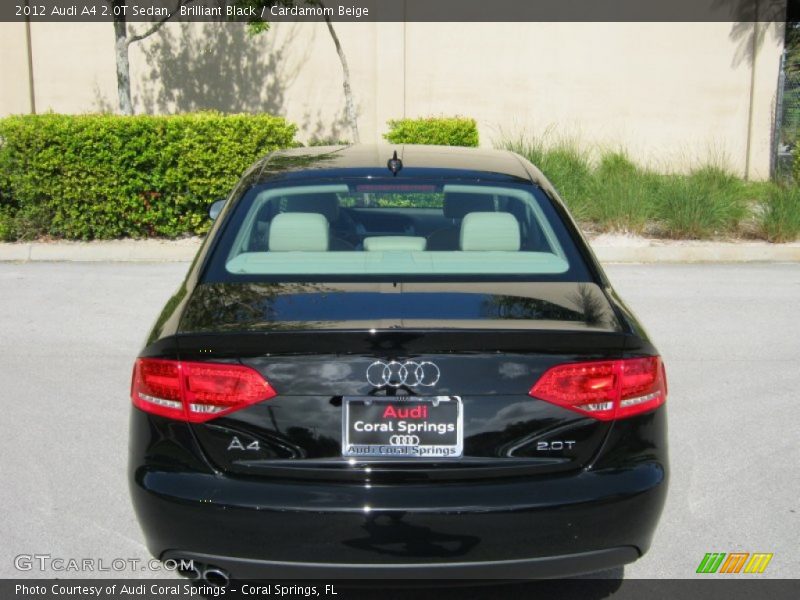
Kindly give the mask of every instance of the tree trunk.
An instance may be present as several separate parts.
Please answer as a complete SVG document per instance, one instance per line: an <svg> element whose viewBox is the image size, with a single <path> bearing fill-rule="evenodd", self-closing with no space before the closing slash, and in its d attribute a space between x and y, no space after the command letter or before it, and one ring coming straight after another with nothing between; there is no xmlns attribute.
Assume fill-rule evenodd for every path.
<svg viewBox="0 0 800 600"><path fill-rule="evenodd" d="M356 111L350 81L350 74L347 60L337 35L331 21L328 16L324 16L330 34L335 46L342 67L343 77L343 87L345 99L346 116L351 129L354 143L360 143L360 138L358 128Z"/></svg>
<svg viewBox="0 0 800 600"><path fill-rule="evenodd" d="M129 60L129 47L127 35L127 26L125 16L114 17L115 47L117 84L120 112L125 115L133 115L133 110L131 95L130 71ZM116 4L118 0L113 3Z"/></svg>
<svg viewBox="0 0 800 600"><path fill-rule="evenodd" d="M131 97L131 89L129 55L129 48L131 44L139 42L155 33L184 6L194 0L178 0L175 9L159 20L153 23L150 28L139 34L128 35L126 16L127 0L109 0L112 6L115 37L115 45L117 82L120 113L127 115L133 115L133 109Z"/></svg>

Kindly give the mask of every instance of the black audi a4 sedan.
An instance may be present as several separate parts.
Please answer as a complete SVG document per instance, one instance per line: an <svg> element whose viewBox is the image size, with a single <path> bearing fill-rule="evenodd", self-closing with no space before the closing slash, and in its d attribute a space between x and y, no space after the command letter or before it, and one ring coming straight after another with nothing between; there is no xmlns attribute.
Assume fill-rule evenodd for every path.
<svg viewBox="0 0 800 600"><path fill-rule="evenodd" d="M510 152L428 146L364 146L296 148L271 154L250 168L227 198L177 293L167 302L133 368L129 474L132 499L150 551L159 559L191 560L205 579L323 578L523 578L558 577L603 570L635 561L648 550L665 500L668 480L665 370L656 348L609 282L551 184L533 164Z"/></svg>

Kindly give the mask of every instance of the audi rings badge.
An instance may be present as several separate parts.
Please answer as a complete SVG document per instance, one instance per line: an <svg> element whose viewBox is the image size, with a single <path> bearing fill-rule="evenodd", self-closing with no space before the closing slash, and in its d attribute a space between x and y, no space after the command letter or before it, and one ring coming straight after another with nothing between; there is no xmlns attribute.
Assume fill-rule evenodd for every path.
<svg viewBox="0 0 800 600"><path fill-rule="evenodd" d="M418 446L420 443L420 438L415 435L392 435L389 440L390 445L395 446Z"/></svg>
<svg viewBox="0 0 800 600"><path fill-rule="evenodd" d="M407 386L411 387L420 386L431 387L436 385L440 378L440 371L437 365L429 361L415 361L409 360L404 362L394 361L387 362L381 361L375 361L367 368L366 377L369 384L375 387L381 387L385 386L396 387Z"/></svg>

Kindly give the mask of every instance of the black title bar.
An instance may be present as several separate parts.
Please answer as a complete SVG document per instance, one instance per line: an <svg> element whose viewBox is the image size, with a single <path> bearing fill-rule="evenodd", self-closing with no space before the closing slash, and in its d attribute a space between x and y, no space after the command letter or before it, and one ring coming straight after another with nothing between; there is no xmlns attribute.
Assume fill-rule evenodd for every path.
<svg viewBox="0 0 800 600"><path fill-rule="evenodd" d="M772 600L797 600L800 587L797 580L753 579L749 577L719 578L713 579L669 579L655 580L633 579L578 579L519 582L512 588L486 585L473 588L463 588L464 581L450 582L454 587L447 587L442 580L434 587L425 587L424 582L408 580L396 581L354 581L274 581L232 582L228 588L215 587L201 581L173 580L76 579L0 580L0 596L5 600L197 600L204 598L223 598L227 600L306 600L313 597L322 600L373 600L389 593L394 600L447 600L467 597L476 600L492 600L512 594L524 598L599 600L611 597L615 600L674 600L679 597L701 600L751 600L755 598L768 598Z"/></svg>
<svg viewBox="0 0 800 600"><path fill-rule="evenodd" d="M260 2L249 0L77 0L3 0L0 4L0 22L110 22L116 18L132 22L151 22L167 19L179 22L323 21L327 18L337 22L656 22L713 21L728 22L785 21L788 4L795 0L343 0Z"/></svg>

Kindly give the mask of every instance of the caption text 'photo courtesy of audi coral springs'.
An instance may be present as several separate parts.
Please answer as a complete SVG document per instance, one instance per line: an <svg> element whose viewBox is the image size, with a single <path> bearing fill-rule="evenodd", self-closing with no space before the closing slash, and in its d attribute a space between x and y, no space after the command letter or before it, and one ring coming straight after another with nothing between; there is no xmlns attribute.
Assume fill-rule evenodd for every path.
<svg viewBox="0 0 800 600"><path fill-rule="evenodd" d="M557 577L603 570L635 561L648 550L667 493L666 378L662 361L640 324L614 291L552 186L534 166L511 152L424 146L307 147L270 154L246 172L222 207L183 284L162 311L133 369L130 453L130 493L150 551L160 559L190 559L224 579L327 577L356 578L518 578Z"/></svg>

